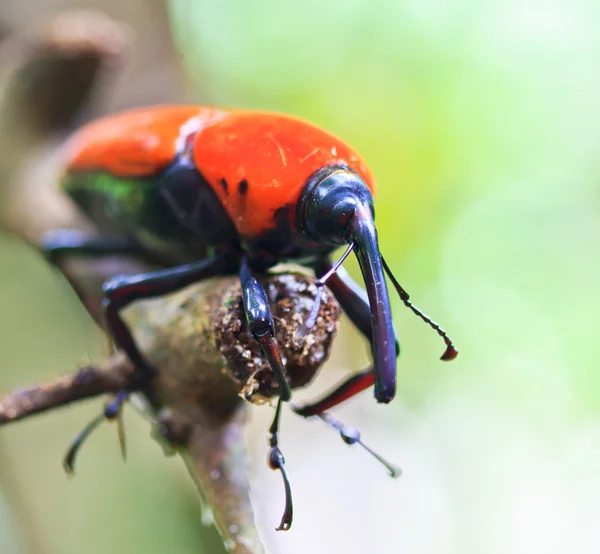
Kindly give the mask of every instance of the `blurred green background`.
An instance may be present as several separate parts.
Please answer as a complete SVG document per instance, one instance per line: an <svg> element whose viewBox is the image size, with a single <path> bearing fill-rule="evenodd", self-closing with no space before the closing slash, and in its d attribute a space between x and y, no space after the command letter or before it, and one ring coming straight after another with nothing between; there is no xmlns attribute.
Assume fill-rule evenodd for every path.
<svg viewBox="0 0 600 554"><path fill-rule="evenodd" d="M291 533L274 533L282 502L279 477L265 467L266 435L270 411L256 408L248 434L258 518L272 552L369 552L419 554L591 554L600 551L596 520L600 514L600 342L596 325L600 311L600 109L600 5L582 0L529 2L503 1L352 0L295 2L276 0L173 0L165 7L159 2L7 0L0 17L16 29L63 9L93 6L127 22L137 34L126 75L106 92L102 112L145 103L192 101L278 110L303 116L340 135L362 153L378 179L377 221L383 253L414 301L447 329L462 353L453 364L438 362L444 346L436 335L395 301L395 318L402 345L398 398L391 406L376 406L368 392L335 411L343 420L359 426L368 441L405 470L395 482L361 452L349 449L326 427L285 415L282 443L295 493L296 519ZM0 430L0 553L5 554L195 553L221 551L214 531L201 527L198 500L180 461L166 458L148 436L148 426L131 410L126 411L130 454L126 466L120 460L113 426L104 426L85 447L76 480L67 483L59 461L69 440L102 405L98 400ZM101 355L102 340L63 280L17 241L0 235L0 386L3 391L68 371ZM305 397L313 396L347 372L367 364L366 348L345 320L333 358Z"/></svg>

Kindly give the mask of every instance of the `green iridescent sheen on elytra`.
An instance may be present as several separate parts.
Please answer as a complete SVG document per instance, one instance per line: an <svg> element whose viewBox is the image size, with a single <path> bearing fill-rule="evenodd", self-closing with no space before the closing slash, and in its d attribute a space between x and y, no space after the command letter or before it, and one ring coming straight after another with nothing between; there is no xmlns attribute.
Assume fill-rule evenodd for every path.
<svg viewBox="0 0 600 554"><path fill-rule="evenodd" d="M152 251L165 252L171 257L179 258L182 247L189 239L189 233L176 219L171 210L166 210L164 201L156 184L156 179L122 177L99 171L89 172L80 171L76 172L71 171L64 176L61 183L63 189L81 208L104 234L132 236Z"/></svg>
<svg viewBox="0 0 600 554"><path fill-rule="evenodd" d="M94 202L100 200L104 205L105 210L110 217L123 218L137 218L144 209L144 203L148 194L155 194L152 180L135 179L118 177L104 173L70 172L63 180L63 189L79 203L87 201ZM86 206L81 207L87 212Z"/></svg>

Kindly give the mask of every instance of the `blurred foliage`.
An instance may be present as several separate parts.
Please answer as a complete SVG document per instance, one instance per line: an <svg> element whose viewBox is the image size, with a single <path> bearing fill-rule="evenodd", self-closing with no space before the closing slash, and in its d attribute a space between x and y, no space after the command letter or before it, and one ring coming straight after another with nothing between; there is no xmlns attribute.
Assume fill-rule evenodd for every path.
<svg viewBox="0 0 600 554"><path fill-rule="evenodd" d="M447 365L435 361L444 349L438 338L396 301L397 328L403 345L397 402L379 409L366 394L337 412L360 427L371 442L406 470L399 483L390 482L352 450L345 450L328 430L287 417L284 445L296 497L297 520L291 533L274 535L271 529L281 502L278 479L263 467L266 423L260 419L251 435L257 475L256 495L271 545L288 553L331 550L424 553L595 554L600 546L595 521L599 514L600 348L595 325L600 311L598 246L600 237L600 118L596 100L600 94L599 5L584 0L544 2L488 1L347 0L334 2L171 0L169 7L175 41L199 101L284 111L303 116L341 135L364 155L378 179L377 219L383 253L414 300L448 330L462 352L457 361ZM2 432L3 459L15 452L1 472L18 464L28 471L16 481L30 480L48 496L77 495L81 512L71 523L84 538L48 540L62 514L41 511L44 547L28 551L68 554L90 541L84 552L127 551L113 522L132 527L125 536L135 552L197 552L197 519L185 512L190 500L178 472L167 473L157 447L136 437L145 435L144 423L133 429L132 459L123 470L106 429L87 447L77 485L67 485L58 477L61 446L98 405L42 418ZM74 299L42 263L7 239L0 239L1 335L6 338L0 351L3 389L69 368L96 344ZM344 329L335 357L317 389L341 376L334 367L360 368L367 358L351 330ZM117 489L106 512L99 505L113 487ZM138 501L128 496L136 480Z"/></svg>

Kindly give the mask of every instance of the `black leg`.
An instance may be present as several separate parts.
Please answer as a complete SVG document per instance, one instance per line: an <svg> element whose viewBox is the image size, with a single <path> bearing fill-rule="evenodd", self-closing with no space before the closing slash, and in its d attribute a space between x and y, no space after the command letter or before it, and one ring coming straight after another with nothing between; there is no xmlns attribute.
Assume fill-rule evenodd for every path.
<svg viewBox="0 0 600 554"><path fill-rule="evenodd" d="M278 436L280 416L282 400L280 396L277 406L276 411L270 430L270 438L269 443L271 448L269 454L269 467L274 470L279 470L282 475L285 491L285 509L279 527L275 530L289 530L291 526L293 518L293 505L291 493L291 488L287 474L285 470L285 460L278 446Z"/></svg>
<svg viewBox="0 0 600 554"><path fill-rule="evenodd" d="M122 254L127 255L139 255L143 253L142 247L134 239L124 236L93 236L74 229L59 229L45 234L40 243L39 248L49 261L55 265L59 264L64 258L76 256L87 257L97 257Z"/></svg>
<svg viewBox="0 0 600 554"><path fill-rule="evenodd" d="M176 291L188 285L213 276L233 273L237 264L228 256L220 255L199 262L158 271L135 275L117 277L106 283L103 288L105 297L104 304L108 329L117 344L129 357L135 368L133 382L130 389L118 393L114 401L107 406L104 412L89 423L79 434L68 451L63 464L68 474L73 472L76 454L87 437L104 419L113 419L119 417L122 405L128 398L131 391L141 387L154 371L141 354L129 329L118 313L134 301L156 297ZM121 439L122 452L124 452L124 443Z"/></svg>
<svg viewBox="0 0 600 554"><path fill-rule="evenodd" d="M129 329L121 317L119 312L132 303L138 300L154 298L177 291L191 284L214 276L232 273L234 266L230 257L223 254L197 262L157 271L135 275L117 277L107 282L103 287L104 295L104 305L107 326L118 347L124 351L135 366L135 379L143 380L154 373L142 356Z"/></svg>
<svg viewBox="0 0 600 554"><path fill-rule="evenodd" d="M320 413L318 415L320 419L330 426L338 430L343 441L349 445L358 444L386 468L391 477L395 478L401 475L401 469L389 462L378 453L362 441L361 434L359 430L353 427L348 426L327 413Z"/></svg>
<svg viewBox="0 0 600 554"><path fill-rule="evenodd" d="M137 242L130 238L123 236L92 236L77 230L69 229L59 229L45 234L41 241L39 248L49 262L62 270L62 262L73 257L99 258L104 256L119 255L133 256L145 260L146 255ZM89 293L77 279L72 279L70 274L66 271L65 276L82 303L88 310L94 319L99 320L98 310L101 299L91 298Z"/></svg>
<svg viewBox="0 0 600 554"><path fill-rule="evenodd" d="M285 490L285 510L280 524L277 530L288 530L291 526L293 515L293 508L290 485L284 465L285 461L278 445L278 438L281 404L290 400L291 396L291 389L286 377L280 353L274 339L275 332L268 298L262 286L252 274L245 258L241 262L240 277L243 296L244 307L250 332L260 345L262 351L269 363L279 386L279 397L274 419L270 429L270 438L269 467L281 472Z"/></svg>
<svg viewBox="0 0 600 554"><path fill-rule="evenodd" d="M279 386L279 395L282 401L289 401L291 397L291 389L287 380L282 360L274 338L275 332L268 298L262 286L252 274L245 258L241 262L240 276L245 312L250 332L260 345L263 353L268 360Z"/></svg>
<svg viewBox="0 0 600 554"><path fill-rule="evenodd" d="M129 397L129 391L121 391L116 396L114 400L107 405L103 413L93 419L86 426L76 437L68 450L63 462L63 466L67 474L73 474L75 461L76 456L84 442L96 427L106 419L111 420L119 417L121 408L124 403ZM120 438L122 450L124 453L124 439Z"/></svg>
<svg viewBox="0 0 600 554"><path fill-rule="evenodd" d="M349 318L355 326L369 341L372 345L371 311L367 295L365 291L354 281L342 266L337 271L330 276L327 281L327 285L339 302L344 312ZM328 259L321 259L314 265L314 269L317 276L326 275L335 265ZM399 352L399 347L397 343L397 355Z"/></svg>
<svg viewBox="0 0 600 554"><path fill-rule="evenodd" d="M371 312L367 296L360 286L356 284L344 269L341 267L327 279L327 285L340 303L344 312L361 333L368 339L372 347ZM352 375L319 401L300 407L293 408L296 413L305 417L316 415L335 406L374 385L374 374L372 369ZM317 275L327 274L334 266L329 259L322 259L315 264L314 268ZM399 353L399 347L397 342L396 352Z"/></svg>
<svg viewBox="0 0 600 554"><path fill-rule="evenodd" d="M397 467L389 462L362 441L360 431L356 428L346 425L329 414L325 411L374 385L374 373L371 369L353 375L320 400L302 407L292 406L294 412L304 417L316 416L329 425L339 431L342 439L348 445L358 444L385 467L391 477L397 477L402 473Z"/></svg>
<svg viewBox="0 0 600 554"><path fill-rule="evenodd" d="M326 423L339 431L342 438L347 444L358 444L384 465L392 477L396 477L401 474L399 470L362 442L359 429L345 425L325 412L359 393L373 386L375 379L374 371L369 369L364 371L353 374L319 400L303 406L291 406L294 412L304 417L318 416ZM327 278L327 284L340 303L343 310L355 326L369 341L372 347L371 313L367 296L361 287L353 281L349 274L340 266L336 271ZM328 259L322 259L314 267L317 276L326 275L335 266ZM396 352L399 353L399 347L397 342Z"/></svg>

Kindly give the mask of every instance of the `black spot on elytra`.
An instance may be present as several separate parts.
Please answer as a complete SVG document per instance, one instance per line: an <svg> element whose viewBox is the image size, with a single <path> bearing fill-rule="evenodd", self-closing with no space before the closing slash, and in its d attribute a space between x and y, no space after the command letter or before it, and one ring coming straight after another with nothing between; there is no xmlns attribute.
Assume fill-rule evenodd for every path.
<svg viewBox="0 0 600 554"><path fill-rule="evenodd" d="M244 196L247 194L248 188L248 182L245 178L239 182L238 187L238 191L240 195Z"/></svg>
<svg viewBox="0 0 600 554"><path fill-rule="evenodd" d="M219 184L220 184L225 194L228 194L228 184L225 178L223 178L219 180Z"/></svg>

